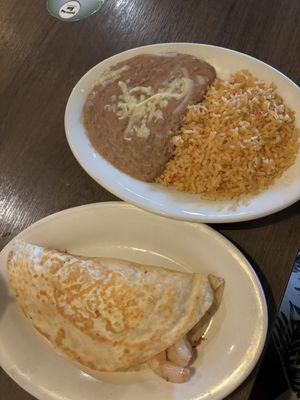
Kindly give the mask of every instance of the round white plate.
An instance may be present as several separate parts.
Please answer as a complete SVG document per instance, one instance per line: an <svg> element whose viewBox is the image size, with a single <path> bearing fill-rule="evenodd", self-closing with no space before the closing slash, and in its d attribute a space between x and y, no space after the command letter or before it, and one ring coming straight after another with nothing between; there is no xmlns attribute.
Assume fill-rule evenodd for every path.
<svg viewBox="0 0 300 400"><path fill-rule="evenodd" d="M227 202L210 202L202 200L196 195L183 193L154 184L139 181L118 170L99 155L89 143L81 118L82 108L86 97L102 71L119 62L139 54L148 53L166 52L170 51L191 54L201 58L212 64L216 69L218 76L225 77L238 70L247 69L256 76L268 82L274 82L285 101L296 113L297 125L300 126L300 110L298 106L300 102L300 90L294 83L281 73L270 66L254 58L238 52L223 48L209 45L185 43L173 43L169 44L160 44L142 47L123 52L101 62L86 73L75 86L68 100L65 115L65 130L70 147L77 160L89 175L105 188L120 198L137 206L162 215L184 220L219 223L250 220L276 212L290 205L300 199L300 151L296 162L275 184L266 191L252 198L248 205L241 205L232 211L232 205Z"/></svg>
<svg viewBox="0 0 300 400"><path fill-rule="evenodd" d="M14 299L9 294L5 272L7 256L12 244L6 246L0 254L0 313L0 362L5 371L22 387L41 400L120 400L179 400L222 399L239 385L251 371L256 363L263 347L267 329L267 312L264 294L257 277L247 260L230 242L206 225L180 222L151 214L124 203L102 203L73 208L50 216L36 223L18 235L18 238L37 244L49 246L78 254L94 256L111 256L180 270L209 273L223 277L226 283L223 301L207 332L207 339L198 349L198 356L194 364L195 372L191 379L184 384L174 384L164 381L149 370L137 372L115 373L103 373L98 381L80 370L66 359L56 353L32 328L22 315Z"/></svg>

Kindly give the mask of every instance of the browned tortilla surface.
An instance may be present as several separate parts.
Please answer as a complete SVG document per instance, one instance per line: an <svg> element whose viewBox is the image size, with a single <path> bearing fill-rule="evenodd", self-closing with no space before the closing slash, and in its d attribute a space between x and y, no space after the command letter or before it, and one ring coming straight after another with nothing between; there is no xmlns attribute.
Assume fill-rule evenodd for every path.
<svg viewBox="0 0 300 400"><path fill-rule="evenodd" d="M57 350L84 366L97 371L111 371L122 370L141 364L176 342L196 325L213 304L214 293L207 275L186 273L114 259L82 257L22 242L17 241L9 255L7 266L10 286L22 310L38 332L42 334Z"/></svg>

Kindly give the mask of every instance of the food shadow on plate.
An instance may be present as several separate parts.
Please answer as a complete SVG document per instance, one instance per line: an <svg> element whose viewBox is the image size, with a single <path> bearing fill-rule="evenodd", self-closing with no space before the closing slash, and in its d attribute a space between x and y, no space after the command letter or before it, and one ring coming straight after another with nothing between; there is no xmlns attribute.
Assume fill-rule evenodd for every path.
<svg viewBox="0 0 300 400"><path fill-rule="evenodd" d="M0 320L4 314L7 307L9 303L14 302L14 300L13 298L10 294L8 290L7 284L6 284L2 275L0 273Z"/></svg>
<svg viewBox="0 0 300 400"><path fill-rule="evenodd" d="M162 188L163 190L164 196L172 196L172 202L176 202L176 206L184 207L185 208L190 206L194 207L198 205L200 200L203 208L211 206L213 204L218 211L223 210L229 210L232 206L231 204L225 201L218 201L214 202L207 200L201 199L200 195L188 192L180 191L171 186L165 187L158 183L154 182L147 182L149 191L149 193L153 193L155 195L162 194ZM197 223L196 219L189 222ZM187 217L189 214L187 211L186 213Z"/></svg>
<svg viewBox="0 0 300 400"><path fill-rule="evenodd" d="M148 390L151 390L154 381L158 381L161 384L166 384L172 386L175 384L165 380L155 374L150 368L146 367L138 371L111 372L91 372L87 370L82 370L82 366L78 366L81 370L82 377L86 379L94 379L101 382L109 383L120 386L129 386L133 384L142 384L145 388L148 384ZM190 373L189 378L187 382L193 379L197 369L193 366L189 366ZM197 359L197 351L193 359L193 360Z"/></svg>
<svg viewBox="0 0 300 400"><path fill-rule="evenodd" d="M77 367L81 369L83 377L87 375L91 378L95 379L102 382L109 383L120 386L129 386L137 383L141 384L145 386L149 385L149 390L151 390L151 383L152 379L150 378L156 379L156 378L163 382L163 380L152 372L150 368L144 367L146 368L139 371L135 371L113 372L103 372L91 371L82 367L81 365Z"/></svg>

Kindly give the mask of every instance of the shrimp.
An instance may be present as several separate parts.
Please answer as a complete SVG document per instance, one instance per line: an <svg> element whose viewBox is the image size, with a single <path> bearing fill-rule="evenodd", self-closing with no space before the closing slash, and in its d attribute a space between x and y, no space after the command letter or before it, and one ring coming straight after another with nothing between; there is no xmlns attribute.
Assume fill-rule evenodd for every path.
<svg viewBox="0 0 300 400"><path fill-rule="evenodd" d="M190 343L186 337L185 335L184 337L171 346L167 349L167 359L182 367L186 367L189 363L192 357L192 348Z"/></svg>
<svg viewBox="0 0 300 400"><path fill-rule="evenodd" d="M188 379L189 375L189 369L180 367L172 362L167 360L166 354L165 350L150 359L148 362L149 367L158 375L168 381L175 383L183 383Z"/></svg>

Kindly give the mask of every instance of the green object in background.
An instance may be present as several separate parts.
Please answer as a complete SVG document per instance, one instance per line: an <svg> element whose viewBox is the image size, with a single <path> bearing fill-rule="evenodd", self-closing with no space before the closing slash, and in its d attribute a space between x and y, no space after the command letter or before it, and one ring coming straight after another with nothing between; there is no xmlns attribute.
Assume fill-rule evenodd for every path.
<svg viewBox="0 0 300 400"><path fill-rule="evenodd" d="M89 16L98 11L102 4L103 4L104 0L74 0L70 1L64 0L48 0L47 5L48 10L51 15L63 21L69 21L67 22L77 21L85 18Z"/></svg>

